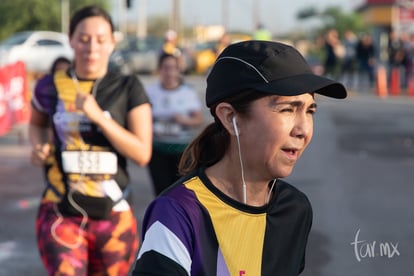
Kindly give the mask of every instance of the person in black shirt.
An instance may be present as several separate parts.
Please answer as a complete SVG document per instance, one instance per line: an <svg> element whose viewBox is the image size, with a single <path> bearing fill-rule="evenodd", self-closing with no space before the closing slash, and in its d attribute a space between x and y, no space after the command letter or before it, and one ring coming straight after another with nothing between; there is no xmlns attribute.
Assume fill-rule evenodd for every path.
<svg viewBox="0 0 414 276"><path fill-rule="evenodd" d="M143 240L133 272L133 276L144 275L229 275L296 276L304 270L307 240L312 223L312 207L305 194L281 179L290 175L296 163L310 142L313 134L313 116L317 107L314 93L336 98L345 98L347 93L343 85L325 77L315 75L301 54L293 47L277 42L252 40L231 44L219 55L207 78L206 103L214 120L187 147L180 161L179 171L183 176L153 201L147 209L143 222Z"/></svg>
<svg viewBox="0 0 414 276"><path fill-rule="evenodd" d="M358 66L358 71L359 85L366 85L368 80L368 87L373 87L375 80L374 72L375 64L375 47L373 43L372 36L368 33L364 33L360 38L356 46L356 55Z"/></svg>
<svg viewBox="0 0 414 276"><path fill-rule="evenodd" d="M44 188L36 222L36 231L39 252L48 275L107 275L126 276L135 257L139 246L136 220L131 204L127 158L144 167L150 161L152 144L152 124L150 103L142 84L136 76L125 76L107 71L109 57L115 46L112 21L108 13L98 6L87 6L75 12L70 22L69 35L70 43L75 52L73 66L67 70L61 70L49 77L36 89L32 99L32 115L29 128L30 139L32 146L31 162L35 165L46 167Z"/></svg>

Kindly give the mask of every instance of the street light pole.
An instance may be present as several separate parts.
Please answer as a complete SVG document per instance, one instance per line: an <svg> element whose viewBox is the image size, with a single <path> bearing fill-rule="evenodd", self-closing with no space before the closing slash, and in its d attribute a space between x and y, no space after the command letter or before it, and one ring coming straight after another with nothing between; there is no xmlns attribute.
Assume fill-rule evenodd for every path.
<svg viewBox="0 0 414 276"><path fill-rule="evenodd" d="M175 30L178 34L179 30L180 23L179 20L180 2L179 0L173 0L172 13L171 12L170 23L170 29Z"/></svg>
<svg viewBox="0 0 414 276"><path fill-rule="evenodd" d="M61 32L64 33L68 33L68 29L70 4L69 0L61 0Z"/></svg>
<svg viewBox="0 0 414 276"><path fill-rule="evenodd" d="M146 37L147 35L147 21L146 0L138 0L138 7L137 26L137 36L140 37Z"/></svg>
<svg viewBox="0 0 414 276"><path fill-rule="evenodd" d="M252 8L253 13L252 17L253 21L253 30L255 30L258 26L260 22L260 0L253 0L253 10Z"/></svg>
<svg viewBox="0 0 414 276"><path fill-rule="evenodd" d="M126 4L126 0L120 0L122 1L117 1L118 3L118 11L119 17L118 15L119 20L118 25L119 23L119 31L124 35L126 34L127 30L127 21Z"/></svg>
<svg viewBox="0 0 414 276"><path fill-rule="evenodd" d="M228 30L228 16L228 10L229 0L222 0L222 23L225 31L227 32Z"/></svg>

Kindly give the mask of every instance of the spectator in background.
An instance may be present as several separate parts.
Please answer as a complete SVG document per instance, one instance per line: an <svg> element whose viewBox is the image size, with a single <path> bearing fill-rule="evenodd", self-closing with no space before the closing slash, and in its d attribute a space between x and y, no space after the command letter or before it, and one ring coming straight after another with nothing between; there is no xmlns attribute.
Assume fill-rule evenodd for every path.
<svg viewBox="0 0 414 276"><path fill-rule="evenodd" d="M408 53L409 63L408 71L406 75L407 77L407 88L409 88L409 84L410 80L414 77L414 33L411 33L409 36L409 41L407 49Z"/></svg>
<svg viewBox="0 0 414 276"><path fill-rule="evenodd" d="M181 51L178 45L177 39L178 39L176 31L172 30L167 30L164 36L164 42L162 48L162 53L159 55L166 54L179 56L181 55Z"/></svg>
<svg viewBox="0 0 414 276"><path fill-rule="evenodd" d="M336 29L329 29L325 36L324 49L325 54L324 65L324 71L326 76L332 78L337 78L337 73L339 61L339 56L338 58L337 51L338 47L340 47L340 42L338 33Z"/></svg>
<svg viewBox="0 0 414 276"><path fill-rule="evenodd" d="M412 69L412 60L410 56L411 54L411 43L409 34L407 32L403 32L400 34L401 46L400 55L401 63L399 67L400 68L401 86L403 88L407 88L408 80L411 74Z"/></svg>
<svg viewBox="0 0 414 276"><path fill-rule="evenodd" d="M218 42L215 51L217 57L228 45L230 45L231 41L231 40L230 36L226 33L224 33L220 38Z"/></svg>
<svg viewBox="0 0 414 276"><path fill-rule="evenodd" d="M356 55L358 67L358 85L359 87L363 86L367 86L371 88L374 86L375 78L374 74L375 62L375 52L376 50L374 46L371 34L367 33L363 33L359 39L356 48Z"/></svg>
<svg viewBox="0 0 414 276"><path fill-rule="evenodd" d="M166 54L175 56L178 58L179 64L179 68L181 72L184 72L187 66L185 58L184 58L182 49L179 47L178 42L178 36L176 31L170 29L165 32L164 38L164 42L159 57Z"/></svg>
<svg viewBox="0 0 414 276"><path fill-rule="evenodd" d="M53 62L49 72L38 80L36 83L34 90L34 94L40 93L44 93L46 94L53 89L53 78L55 73L59 71L64 70L66 71L71 65L71 61L68 59L64 57L59 57ZM44 92L40 92L40 90L46 91Z"/></svg>
<svg viewBox="0 0 414 276"><path fill-rule="evenodd" d="M45 75L37 81L34 90L34 95L46 95L54 93L54 84L53 79L56 72L62 71L66 71L70 68L71 64L70 60L64 57L59 57L53 62L50 70L48 74ZM48 136L49 134L49 142L52 142L53 137L53 133L50 129ZM44 166L45 172L46 174L48 167L48 166ZM36 96L31 99L36 100Z"/></svg>
<svg viewBox="0 0 414 276"><path fill-rule="evenodd" d="M355 85L354 81L354 77L356 66L356 53L357 37L352 30L346 30L344 34L344 38L342 44L344 48L344 54L341 65L341 77L342 81L345 86L352 87Z"/></svg>
<svg viewBox="0 0 414 276"><path fill-rule="evenodd" d="M400 33L395 30L391 30L389 34L388 47L388 81L391 85L391 75L394 70L399 70L400 76L405 74L405 67L408 63L408 58L406 46L404 40L404 35L400 35Z"/></svg>
<svg viewBox="0 0 414 276"><path fill-rule="evenodd" d="M36 83L34 91L41 89L41 90L46 89L51 89L50 84L50 80L53 79L54 74L58 71L65 70L67 70L71 65L71 61L68 59L64 57L59 57L53 62L49 72L38 80Z"/></svg>
<svg viewBox="0 0 414 276"><path fill-rule="evenodd" d="M53 63L51 67L50 75L51 74L53 74L58 71L63 70L67 70L71 65L71 61L68 59L64 57L58 57Z"/></svg>
<svg viewBox="0 0 414 276"><path fill-rule="evenodd" d="M158 67L159 77L159 82L147 87L147 91L152 105L153 123L153 148L152 157L149 164L149 168L153 184L155 194L158 195L166 188L177 180L179 176L178 171L178 164L182 154L187 145L203 122L203 116L201 103L196 92L183 81L179 67L179 58L170 54L162 54L159 59Z"/></svg>
<svg viewBox="0 0 414 276"><path fill-rule="evenodd" d="M270 31L266 28L265 27L262 23L259 23L257 26L255 31L252 36L254 40L268 40L268 41L272 40L272 35Z"/></svg>
<svg viewBox="0 0 414 276"><path fill-rule="evenodd" d="M388 45L388 61L389 69L392 70L393 68L397 68L401 66L404 58L403 43L399 35L395 30L391 30L389 34Z"/></svg>

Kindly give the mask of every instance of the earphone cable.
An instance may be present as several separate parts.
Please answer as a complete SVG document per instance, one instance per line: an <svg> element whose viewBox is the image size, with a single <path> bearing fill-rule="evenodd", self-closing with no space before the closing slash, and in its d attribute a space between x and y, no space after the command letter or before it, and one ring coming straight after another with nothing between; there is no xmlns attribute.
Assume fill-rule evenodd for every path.
<svg viewBox="0 0 414 276"><path fill-rule="evenodd" d="M244 168L242 159L241 148L240 144L239 135L236 135L237 143L238 147L238 151L240 164L241 172L242 184L243 200L244 204L247 204L247 196L246 185L244 175Z"/></svg>
<svg viewBox="0 0 414 276"><path fill-rule="evenodd" d="M268 204L270 200L271 195L272 193L277 180L277 178L275 178L272 183L267 196L266 204Z"/></svg>
<svg viewBox="0 0 414 276"><path fill-rule="evenodd" d="M77 241L76 243L72 244L67 243L58 237L56 233L56 229L62 222L64 218L58 209L56 204L54 204L54 210L58 218L56 220L51 227L51 233L54 239L62 245L71 249L75 249L79 247L81 243L82 232L85 228L88 219L88 215L86 211L80 206L76 202L73 198L74 189L69 187L68 195L68 200L71 205L75 209L81 214L82 218L80 225L79 225ZM81 91L80 89L79 82L73 70L71 70L71 76L77 92ZM79 178L77 182L79 184L84 178L85 174L83 166L81 166L80 171ZM81 144L80 149L83 155L86 151L84 148L85 142L80 135ZM93 87L92 92L93 96L95 96L97 83L95 83Z"/></svg>

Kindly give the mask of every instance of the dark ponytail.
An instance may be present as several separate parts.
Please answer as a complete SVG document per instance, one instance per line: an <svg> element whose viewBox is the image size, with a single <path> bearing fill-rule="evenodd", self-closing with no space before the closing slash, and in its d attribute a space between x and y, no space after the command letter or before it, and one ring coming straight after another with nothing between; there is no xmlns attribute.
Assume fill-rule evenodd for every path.
<svg viewBox="0 0 414 276"><path fill-rule="evenodd" d="M213 122L204 129L186 148L181 158L178 169L180 174L183 175L188 173L199 167L204 166L208 167L216 163L222 158L228 147L230 139L229 134L221 124L217 122Z"/></svg>

